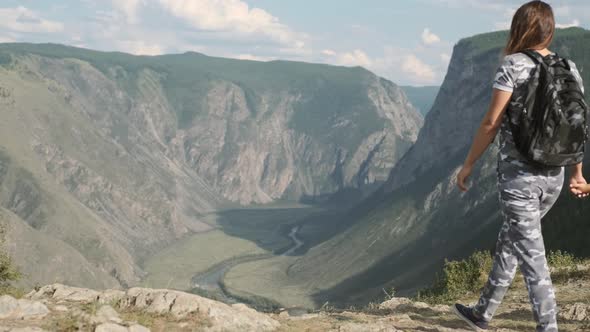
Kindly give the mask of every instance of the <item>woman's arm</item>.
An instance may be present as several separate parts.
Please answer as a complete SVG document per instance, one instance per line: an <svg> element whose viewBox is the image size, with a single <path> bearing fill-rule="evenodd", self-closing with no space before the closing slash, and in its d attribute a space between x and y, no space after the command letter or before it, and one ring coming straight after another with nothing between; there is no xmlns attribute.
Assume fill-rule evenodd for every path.
<svg viewBox="0 0 590 332"><path fill-rule="evenodd" d="M457 176L457 184L461 191L468 191L465 182L470 175L474 165L493 141L502 123L502 117L513 93L497 89L493 89L493 94L489 109L481 123L473 141L472 145L461 170Z"/></svg>

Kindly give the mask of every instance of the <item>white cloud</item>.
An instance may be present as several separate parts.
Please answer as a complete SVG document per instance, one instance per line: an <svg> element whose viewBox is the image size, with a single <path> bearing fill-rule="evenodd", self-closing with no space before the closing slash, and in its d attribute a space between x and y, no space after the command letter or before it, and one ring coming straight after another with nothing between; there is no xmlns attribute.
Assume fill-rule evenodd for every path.
<svg viewBox="0 0 590 332"><path fill-rule="evenodd" d="M427 83L432 83L435 81L436 75L432 67L421 60L414 54L411 54L406 56L402 64L402 71L407 74L413 75L415 80Z"/></svg>
<svg viewBox="0 0 590 332"><path fill-rule="evenodd" d="M15 42L17 41L13 38L5 36L0 36L0 43L10 43Z"/></svg>
<svg viewBox="0 0 590 332"><path fill-rule="evenodd" d="M494 23L494 28L497 30L509 30L511 27L511 22L509 21L499 21Z"/></svg>
<svg viewBox="0 0 590 332"><path fill-rule="evenodd" d="M355 51L349 52L344 53L338 56L337 64L345 66L360 66L370 68L373 62L366 53L361 50L357 49Z"/></svg>
<svg viewBox="0 0 590 332"><path fill-rule="evenodd" d="M437 0L435 1L445 6L452 7L466 7L490 11L504 11L506 7L507 3L504 1L475 0L474 0Z"/></svg>
<svg viewBox="0 0 590 332"><path fill-rule="evenodd" d="M329 63L347 66L361 66L372 71L378 75L389 79L399 84L426 85L436 83L437 75L434 67L421 60L414 52L415 50L397 48L389 46L384 48L383 54L375 57L371 57L366 53L359 49L350 52L338 53L323 59ZM449 54L444 53L440 55L442 60L447 59L446 67L450 58Z"/></svg>
<svg viewBox="0 0 590 332"><path fill-rule="evenodd" d="M517 9L515 8L505 8L502 15L503 19L500 21L496 21L494 24L495 29L498 30L509 30L511 27L512 18L514 15Z"/></svg>
<svg viewBox="0 0 590 332"><path fill-rule="evenodd" d="M321 54L328 56L335 56L336 54L336 52L330 49L325 49L321 51Z"/></svg>
<svg viewBox="0 0 590 332"><path fill-rule="evenodd" d="M78 46L108 51L116 50L139 55L153 55L194 51L210 55L260 61L282 59L311 62L320 62L348 66L361 66L381 76L402 84L424 85L441 78L445 63L452 45L442 40L428 28L417 32L422 37L414 48L383 47L380 52L369 45L372 39L384 41L378 31L361 25L346 28L353 31L356 36L344 44L322 35L311 36L293 29L265 10L249 6L245 0L85 0L86 12L94 14L81 20L68 16L67 30L61 22L53 22L55 12L42 12L33 6L30 10L24 7L0 9L0 42L21 41L56 41ZM158 10L157 21L146 19ZM47 36L46 31L58 32ZM30 19L19 19L19 15Z"/></svg>
<svg viewBox="0 0 590 332"><path fill-rule="evenodd" d="M165 47L161 45L153 43L149 43L141 40L134 40L130 41L121 41L117 42L121 51L137 55L160 55L165 53Z"/></svg>
<svg viewBox="0 0 590 332"><path fill-rule="evenodd" d="M578 19L574 19L571 23L559 24L560 23L556 24L557 29L558 28L564 28L575 27L579 27L580 25L580 21Z"/></svg>
<svg viewBox="0 0 590 332"><path fill-rule="evenodd" d="M451 56L447 53L441 53L440 56L442 62L446 64L448 64L450 62Z"/></svg>
<svg viewBox="0 0 590 332"><path fill-rule="evenodd" d="M431 45L440 42L440 37L430 31L430 30L431 29L425 28L422 33L421 38L422 36L422 42L426 45Z"/></svg>
<svg viewBox="0 0 590 332"><path fill-rule="evenodd" d="M570 7L566 5L567 6L557 6L553 7L553 8L555 15L560 16L569 16L571 12L571 8Z"/></svg>
<svg viewBox="0 0 590 332"><path fill-rule="evenodd" d="M139 11L140 5L144 4L144 0L111 0L113 6L124 14L128 23L135 24L139 22L139 17L138 13Z"/></svg>
<svg viewBox="0 0 590 332"><path fill-rule="evenodd" d="M240 55L230 56L232 58L244 60L260 61L265 62L275 60L277 59L273 57L268 57L260 56L249 54L238 54Z"/></svg>
<svg viewBox="0 0 590 332"><path fill-rule="evenodd" d="M175 16L180 18L199 30L218 32L230 32L245 35L254 35L263 36L275 42L285 45L290 45L300 48L305 44L298 34L293 31L287 26L278 21L280 20L264 10L255 7L251 8L244 1L238 0L158 0L164 8Z"/></svg>
<svg viewBox="0 0 590 332"><path fill-rule="evenodd" d="M62 32L65 26L61 23L41 18L39 14L23 6L20 6L15 8L0 8L0 28L7 29L12 31L30 33L49 33Z"/></svg>

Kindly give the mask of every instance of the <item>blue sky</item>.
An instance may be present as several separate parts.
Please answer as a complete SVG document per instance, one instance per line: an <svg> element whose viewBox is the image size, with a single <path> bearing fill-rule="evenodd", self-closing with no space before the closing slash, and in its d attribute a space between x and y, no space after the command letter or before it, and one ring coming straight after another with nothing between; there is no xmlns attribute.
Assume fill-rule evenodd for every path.
<svg viewBox="0 0 590 332"><path fill-rule="evenodd" d="M107 51L117 50L137 54L157 54L195 51L215 56L260 60L284 59L352 66L361 65L399 84L418 85L440 84L444 77L453 46L459 39L476 34L508 28L512 13L525 1L502 0L314 0L14 0L1 0L0 5L0 42L54 42ZM548 2L554 6L558 25L588 27L590 20L590 0L557 0Z"/></svg>

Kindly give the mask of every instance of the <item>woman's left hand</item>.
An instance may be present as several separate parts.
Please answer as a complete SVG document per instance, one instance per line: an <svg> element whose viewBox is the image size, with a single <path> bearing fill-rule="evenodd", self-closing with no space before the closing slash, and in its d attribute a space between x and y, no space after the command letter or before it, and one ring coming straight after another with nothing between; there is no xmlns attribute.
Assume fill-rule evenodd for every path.
<svg viewBox="0 0 590 332"><path fill-rule="evenodd" d="M570 179L570 190L575 196L579 198L583 198L588 196L590 195L589 193L585 193L582 191L576 188L576 185L583 185L587 184L587 182L583 176L584 175L578 174L573 174Z"/></svg>

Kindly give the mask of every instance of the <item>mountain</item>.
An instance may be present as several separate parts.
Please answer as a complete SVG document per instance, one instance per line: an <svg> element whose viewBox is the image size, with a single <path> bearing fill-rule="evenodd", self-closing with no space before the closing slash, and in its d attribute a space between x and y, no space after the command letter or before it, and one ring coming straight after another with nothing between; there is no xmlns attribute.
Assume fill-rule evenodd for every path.
<svg viewBox="0 0 590 332"><path fill-rule="evenodd" d="M149 259L166 248L194 234L213 230L226 220L217 212L245 205L283 202L320 201L341 191L352 191L357 197L371 192L386 180L392 168L415 140L423 121L398 86L359 67L349 68L283 61L259 62L216 58L194 53L150 57L100 52L52 44L0 44L0 220L7 228L7 247L26 274L28 283L60 282L98 288L134 285L144 280ZM269 243L267 239L253 242L255 247Z"/></svg>
<svg viewBox="0 0 590 332"><path fill-rule="evenodd" d="M423 116L427 115L434 103L436 97L440 89L440 86L401 86L410 101Z"/></svg>
<svg viewBox="0 0 590 332"><path fill-rule="evenodd" d="M472 176L473 184L470 192L462 193L456 188L455 177L466 155L475 132L488 106L492 90L491 86L495 71L502 58L501 50L507 39L507 31L484 34L464 39L455 45L448 71L432 109L428 114L416 142L396 165L384 186L348 213L349 227L325 242L308 248L305 253L297 257L239 266L229 272L226 278L231 290L253 293L281 302L320 306L327 301L344 304L366 303L391 287L395 287L399 294L410 294L430 283L446 259L464 258L476 249L493 249L501 220L497 195L495 170L497 147L493 146L478 164ZM545 232L549 248L571 250L576 253L588 255L587 236L589 227L584 213L590 208L588 202L573 200L565 189L562 198L545 221ZM590 60L590 31L578 28L557 30L553 50L574 60L581 70L588 91ZM247 282L264 276L271 280L259 285Z"/></svg>

